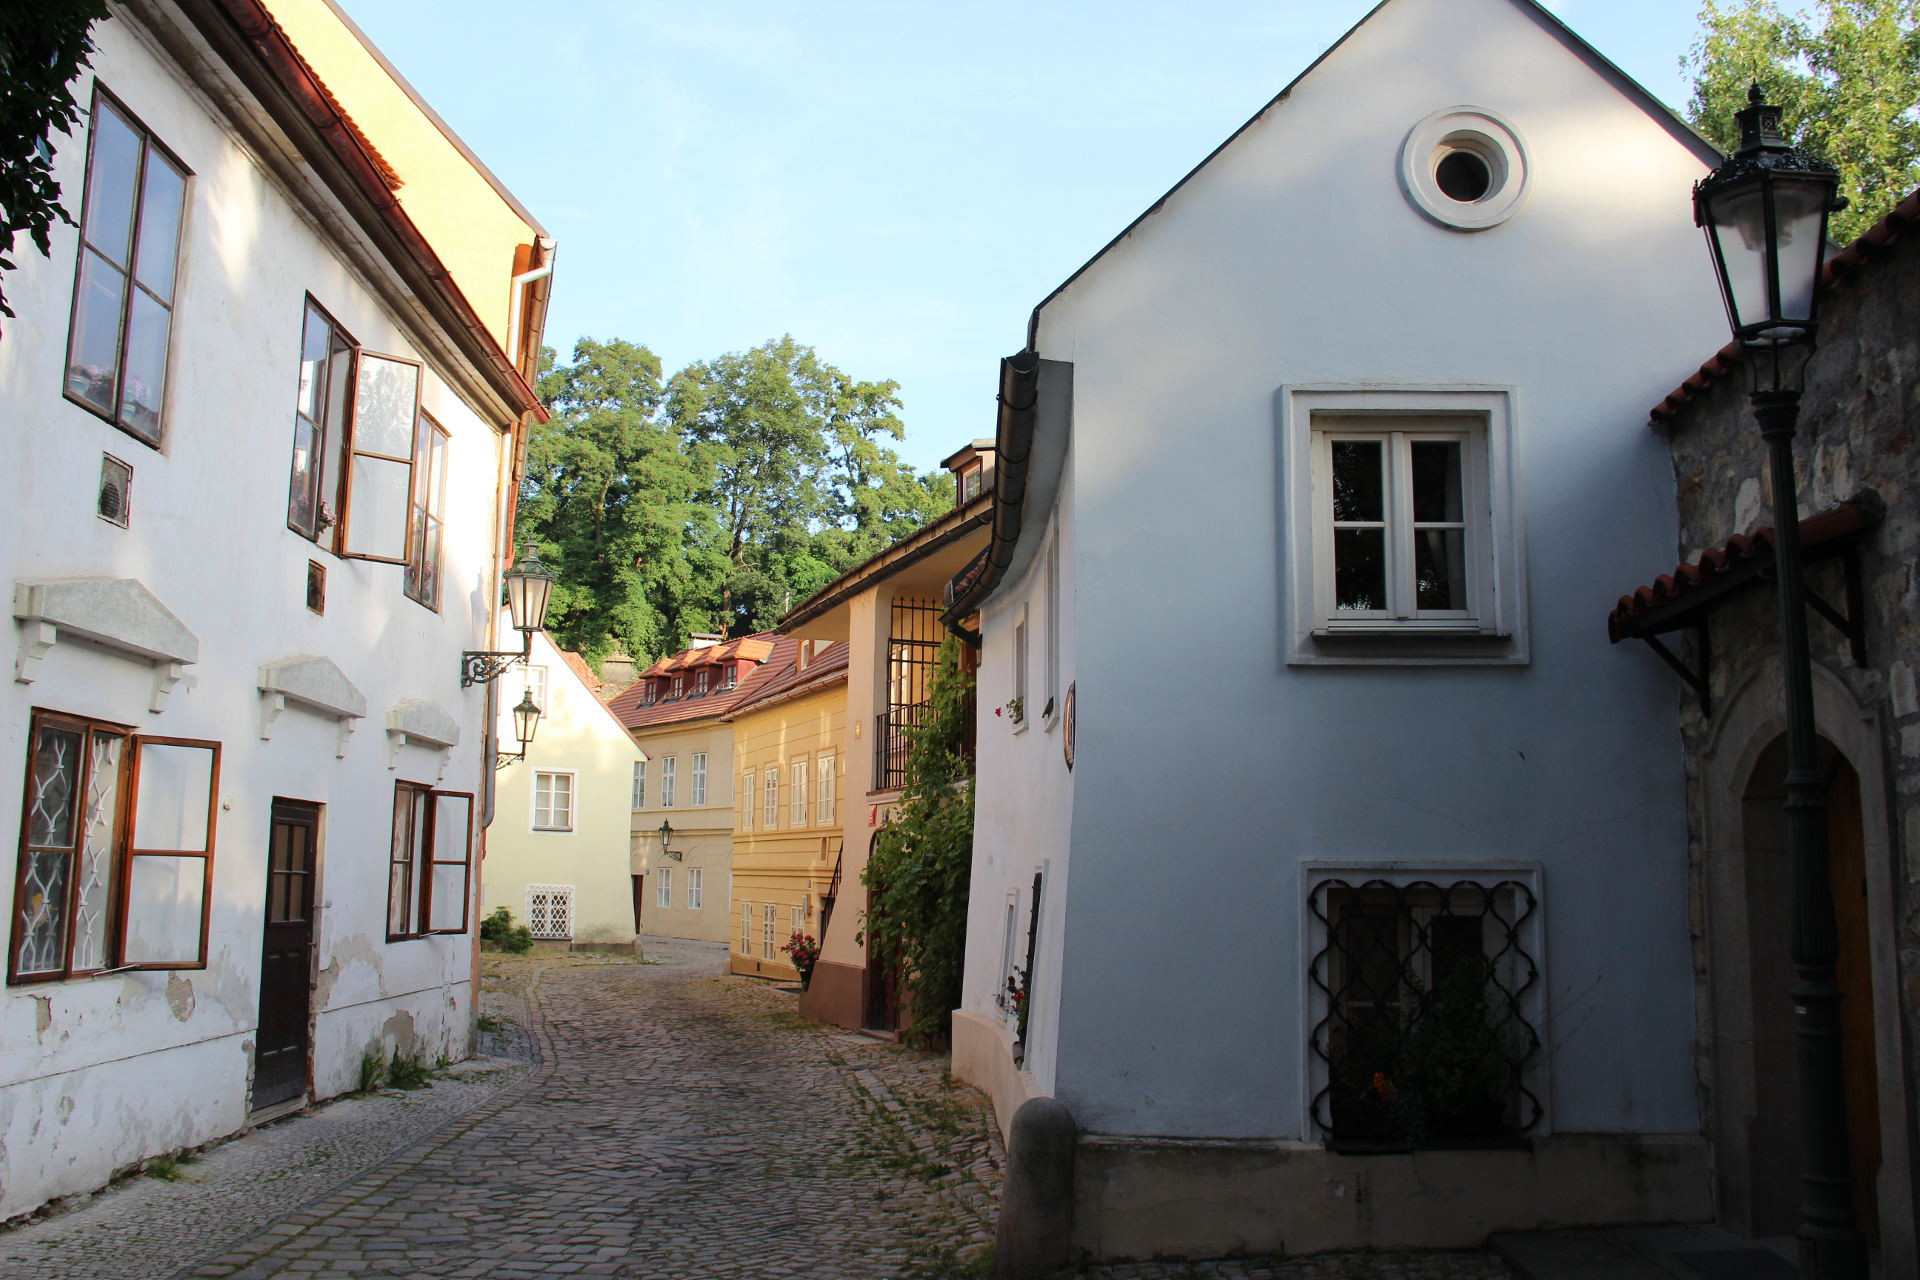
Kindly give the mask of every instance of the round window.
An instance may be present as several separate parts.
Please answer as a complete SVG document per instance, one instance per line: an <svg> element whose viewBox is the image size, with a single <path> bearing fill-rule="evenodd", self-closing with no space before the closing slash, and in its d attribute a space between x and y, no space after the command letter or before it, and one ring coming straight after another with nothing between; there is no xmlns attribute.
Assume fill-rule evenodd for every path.
<svg viewBox="0 0 1920 1280"><path fill-rule="evenodd" d="M1431 115L1410 130L1401 150L1401 179L1409 201L1423 214L1449 229L1472 231L1495 227L1515 214L1525 201L1528 183L1526 156L1518 135L1504 120L1478 108L1454 107Z"/></svg>

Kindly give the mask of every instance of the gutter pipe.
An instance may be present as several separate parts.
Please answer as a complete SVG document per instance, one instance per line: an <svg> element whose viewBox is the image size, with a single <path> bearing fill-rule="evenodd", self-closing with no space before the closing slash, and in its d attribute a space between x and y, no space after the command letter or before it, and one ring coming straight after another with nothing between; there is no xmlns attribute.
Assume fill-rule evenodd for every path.
<svg viewBox="0 0 1920 1280"><path fill-rule="evenodd" d="M960 624L992 593L1012 561L1022 526L1028 473L1035 423L1040 357L1030 342L1034 327L1030 323L1028 347L1002 360L996 429L995 477L990 539L981 573L962 589L954 586L968 575L965 570L949 586L950 599L941 616L948 630L978 650L982 636Z"/></svg>
<svg viewBox="0 0 1920 1280"><path fill-rule="evenodd" d="M537 254L544 264L512 277L506 349L509 360L518 361L518 347L522 337L521 328L526 287L536 281L551 277L556 259L556 242L551 236L537 236L535 244Z"/></svg>

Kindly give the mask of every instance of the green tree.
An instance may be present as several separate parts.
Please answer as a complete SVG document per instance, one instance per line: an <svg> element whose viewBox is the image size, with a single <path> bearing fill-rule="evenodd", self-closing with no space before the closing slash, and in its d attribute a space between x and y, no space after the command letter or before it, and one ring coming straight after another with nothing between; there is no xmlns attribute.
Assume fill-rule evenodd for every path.
<svg viewBox="0 0 1920 1280"><path fill-rule="evenodd" d="M4 296L4 273L16 265L10 258L17 233L26 231L43 256L50 252L50 229L57 220L73 226L73 220L61 203L61 185L54 179L50 143L52 132L68 133L80 117L70 86L94 49L88 34L93 23L108 16L104 0L36 0L0 5L0 315L14 316Z"/></svg>
<svg viewBox="0 0 1920 1280"><path fill-rule="evenodd" d="M973 831L973 760L967 748L974 717L973 679L961 666L960 642L950 636L941 646L921 721L909 731L910 750L901 800L892 819L878 833L861 881L870 890L869 909L862 923L870 963L895 965L907 992L913 1020L902 1034L913 1043L928 1044L944 1039L961 996Z"/></svg>
<svg viewBox="0 0 1920 1280"><path fill-rule="evenodd" d="M1783 108L1783 129L1798 142L1836 166L1849 207L1832 218L1830 232L1844 244L1874 223L1920 183L1920 0L1820 0L1813 13L1785 12L1775 0L1708 0L1700 12L1701 34L1681 66L1694 77L1688 118L1702 133L1730 152L1738 142L1733 113L1746 105L1748 86L1758 80L1769 100Z"/></svg>
<svg viewBox="0 0 1920 1280"><path fill-rule="evenodd" d="M583 338L575 345L572 364L545 368L537 390L553 417L531 435L519 517L522 532L535 540L557 577L547 627L560 643L596 660L618 645L645 660L681 648L686 634L713 626L715 586L726 566L699 552L712 516L693 501L698 479L694 465L658 412L663 400L660 359L643 345Z"/></svg>

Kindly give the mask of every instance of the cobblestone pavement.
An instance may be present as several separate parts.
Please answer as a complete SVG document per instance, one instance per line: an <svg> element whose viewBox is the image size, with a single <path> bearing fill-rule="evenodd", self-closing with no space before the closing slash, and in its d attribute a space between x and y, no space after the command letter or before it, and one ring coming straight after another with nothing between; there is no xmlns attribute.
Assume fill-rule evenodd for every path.
<svg viewBox="0 0 1920 1280"><path fill-rule="evenodd" d="M944 1059L812 1024L795 1015L793 994L752 980L717 977L725 956L719 946L648 939L649 960L569 954L487 957L482 1006L498 1023L482 1037L483 1056L453 1069L427 1090L344 1099L205 1152L172 1182L142 1177L50 1218L0 1235L0 1280L290 1280L297 1278L606 1276L658 1280L896 1277L905 1280L984 1274L1003 1157L984 1099L947 1081ZM1100 1280L1503 1280L1511 1274L1487 1253L1326 1255L1307 1259L1113 1264L1068 1273Z"/></svg>

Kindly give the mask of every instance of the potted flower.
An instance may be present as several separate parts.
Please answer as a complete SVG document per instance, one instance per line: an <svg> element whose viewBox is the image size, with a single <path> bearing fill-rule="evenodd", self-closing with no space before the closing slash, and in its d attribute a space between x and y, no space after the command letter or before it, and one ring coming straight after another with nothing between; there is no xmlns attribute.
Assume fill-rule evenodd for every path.
<svg viewBox="0 0 1920 1280"><path fill-rule="evenodd" d="M811 974L818 960L820 949L816 939L811 935L795 932L780 949L788 956L790 962L798 972L803 991L808 987Z"/></svg>

